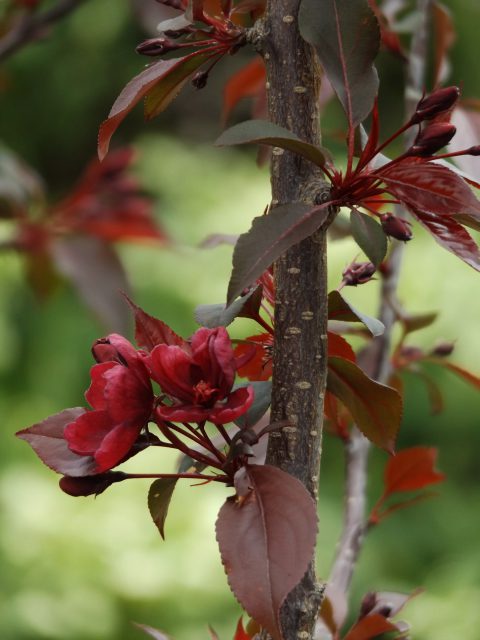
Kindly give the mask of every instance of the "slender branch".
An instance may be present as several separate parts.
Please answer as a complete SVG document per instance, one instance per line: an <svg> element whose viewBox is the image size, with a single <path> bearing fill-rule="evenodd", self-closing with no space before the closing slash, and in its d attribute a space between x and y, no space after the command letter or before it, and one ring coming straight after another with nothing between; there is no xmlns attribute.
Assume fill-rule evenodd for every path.
<svg viewBox="0 0 480 640"><path fill-rule="evenodd" d="M320 464L323 406L327 367L326 350L327 317L326 248L326 229L321 229L312 236L293 247L276 262L274 271L276 295L272 393L272 422L288 421L289 426L270 434L266 462L278 467L300 480L316 500ZM269 120L293 131L302 139L315 144L320 144L319 105L320 74L315 52L301 37L298 27L299 0L268 0L265 17L257 29L260 33L260 49L265 61L267 76ZM302 201L312 203L327 188L318 169L303 158L287 151L277 150L273 154L271 170L272 205ZM322 595L317 584L313 560L301 583L291 592L282 606L281 619L284 638L311 638Z"/></svg>
<svg viewBox="0 0 480 640"><path fill-rule="evenodd" d="M366 492L368 459L370 444L357 428L353 428L350 440L346 445L346 494L343 531L337 549L328 584L347 595L354 569L361 551L368 524L366 520ZM384 334L376 338L360 357L360 364L369 375L382 383L388 382L392 371L390 359L392 331L396 318L395 305L391 303L396 300L397 290L405 244L396 241L389 255L388 265L389 269L382 282L379 317L385 326ZM406 83L405 102L407 114L411 114L422 95L426 74L426 63L430 30L430 11L432 0L417 0L417 9L423 16L421 27L416 31L412 39ZM412 142L406 139L406 147Z"/></svg>
<svg viewBox="0 0 480 640"><path fill-rule="evenodd" d="M21 17L20 19L4 37L0 39L0 62L4 61L11 56L30 43L43 37L50 27L77 9L86 0L60 0L57 4L49 10L41 13L29 13Z"/></svg>

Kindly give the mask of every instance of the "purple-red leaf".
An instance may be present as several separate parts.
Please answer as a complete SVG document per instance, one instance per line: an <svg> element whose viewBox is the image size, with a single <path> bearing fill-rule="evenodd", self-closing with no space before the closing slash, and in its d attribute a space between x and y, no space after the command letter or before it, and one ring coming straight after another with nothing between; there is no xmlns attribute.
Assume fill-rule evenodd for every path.
<svg viewBox="0 0 480 640"><path fill-rule="evenodd" d="M138 345L150 351L156 346L161 344L182 346L186 341L179 336L164 322L146 313L129 298L125 296L129 305L133 311L135 319L135 339Z"/></svg>
<svg viewBox="0 0 480 640"><path fill-rule="evenodd" d="M373 336L378 336L383 334L385 328L382 322L377 319L366 315L354 308L351 304L346 301L338 291L334 290L329 293L328 298L328 317L329 321L346 322L359 322L363 323Z"/></svg>
<svg viewBox="0 0 480 640"><path fill-rule="evenodd" d="M387 238L381 226L371 217L357 210L352 210L350 216L350 221L353 238L372 263L377 267L384 260L387 250Z"/></svg>
<svg viewBox="0 0 480 640"><path fill-rule="evenodd" d="M384 479L386 496L396 492L409 491L421 489L428 485L440 482L445 479L445 475L435 470L434 468L437 456L437 451L435 448L419 446L399 451L396 455L389 459L386 466Z"/></svg>
<svg viewBox="0 0 480 640"><path fill-rule="evenodd" d="M268 145L282 148L293 152L304 157L314 163L320 166L324 166L327 162L328 152L321 148L301 140L298 136L291 131L271 122L264 120L250 120L238 124L224 131L220 137L215 141L216 146L229 146L253 143Z"/></svg>
<svg viewBox="0 0 480 640"><path fill-rule="evenodd" d="M78 408L67 409L17 433L18 437L28 442L42 461L50 468L58 473L74 477L84 476L94 474L97 464L91 456L81 456L74 453L69 449L63 434L66 426L85 413L85 409L77 407Z"/></svg>
<svg viewBox="0 0 480 640"><path fill-rule="evenodd" d="M177 482L177 478L161 478L154 481L151 486L148 495L148 505L151 516L160 533L161 537L165 540L164 527L171 499Z"/></svg>
<svg viewBox="0 0 480 640"><path fill-rule="evenodd" d="M145 107L145 117L153 118L166 108L170 102L174 99L189 77L209 58L209 54L195 52L187 56L166 60L161 60L148 67L126 85L114 103L107 118L100 127L98 141L98 154L101 161L106 156L112 135L127 115L142 99L148 95Z"/></svg>
<svg viewBox="0 0 480 640"><path fill-rule="evenodd" d="M313 208L309 205L301 203L286 204L276 207L266 215L254 218L251 229L246 233L240 236L233 253L233 268L228 288L227 301L227 307L241 294L243 290L254 283L272 263L291 247L312 234L321 226L328 216L329 207L336 203L326 202Z"/></svg>
<svg viewBox="0 0 480 640"><path fill-rule="evenodd" d="M314 501L300 482L279 469L271 466L248 466L236 474L237 497L228 499L221 509L217 520L216 531L222 559L231 589L245 610L277 640L282 640L279 617L279 611L283 601L304 575L312 558L317 530L317 516Z"/></svg>
<svg viewBox="0 0 480 640"><path fill-rule="evenodd" d="M416 211L422 211L444 215L467 214L476 216L480 215L480 203L464 180L453 171L444 166L432 162L424 163L413 162L409 161L396 164L381 172L381 176L391 194Z"/></svg>
<svg viewBox="0 0 480 640"><path fill-rule="evenodd" d="M315 47L323 67L347 114L349 125L352 129L366 118L372 109L378 88L378 76L373 64L380 47L380 31L377 19L366 0L302 0L299 13L299 27L303 38Z"/></svg>
<svg viewBox="0 0 480 640"><path fill-rule="evenodd" d="M262 298L262 287L258 286L243 296L234 301L227 309L223 303L215 304L200 305L196 307L194 314L196 322L202 326L209 328L213 328L221 326L227 326L233 322L235 318L240 317L255 319L258 317L258 313Z"/></svg>
<svg viewBox="0 0 480 640"><path fill-rule="evenodd" d="M93 237L81 236L70 236L55 241L52 245L51 249L57 269L70 280L87 306L92 310L109 331L124 334L129 331L130 321L128 310L122 299L121 292L129 290L127 278L119 258L112 247L104 241Z"/></svg>
<svg viewBox="0 0 480 640"><path fill-rule="evenodd" d="M328 390L341 400L351 414L362 433L373 443L393 454L396 436L400 425L402 413L402 401L397 391L371 379L353 362L337 357L329 357L327 385Z"/></svg>
<svg viewBox="0 0 480 640"><path fill-rule="evenodd" d="M411 212L415 217L431 234L439 244L465 262L478 271L480 271L480 253L479 248L476 243L466 230L457 222L453 218L446 216L441 216L415 209L411 207Z"/></svg>
<svg viewBox="0 0 480 640"><path fill-rule="evenodd" d="M364 617L361 620L354 624L345 637L344 640L370 640L390 631L398 631L398 627L383 616L375 613Z"/></svg>

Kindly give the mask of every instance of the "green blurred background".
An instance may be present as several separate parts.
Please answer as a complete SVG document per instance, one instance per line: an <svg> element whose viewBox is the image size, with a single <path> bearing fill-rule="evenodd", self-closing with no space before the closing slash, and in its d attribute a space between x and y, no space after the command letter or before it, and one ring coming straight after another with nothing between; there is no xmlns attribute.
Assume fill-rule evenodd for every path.
<svg viewBox="0 0 480 640"><path fill-rule="evenodd" d="M66 284L41 305L26 284L20 256L0 252L0 411L3 435L0 457L0 640L105 640L142 638L132 620L160 627L177 640L207 639L210 623L224 640L231 638L240 610L227 587L213 535L214 518L228 491L218 487L179 487L172 505L163 542L151 522L146 505L147 481L117 485L97 499L73 499L59 491L56 476L42 465L26 444L13 438L14 432L66 407L82 404L91 362L89 345L108 330L97 323ZM220 92L226 77L244 61L240 56L224 63L202 93L187 89L165 115L145 126L138 108L116 134L115 144L134 143L140 154L136 172L155 200L158 219L177 244L167 249L138 244L119 247L138 304L187 336L195 329L192 311L196 304L222 301L228 279L232 248L224 246L208 251L195 248L207 234L217 232L232 234L246 230L252 217L261 213L269 197L268 171L255 167L255 150L230 151L211 148L211 142L220 131ZM426 591L409 605L403 616L413 624L412 637L421 640L478 640L480 624L480 473L479 393L445 372L436 376L445 394L446 411L432 418L425 389L412 378L406 378L406 412L398 447L424 444L439 447L439 466L449 480L438 488L439 497L392 516L368 537L354 581L352 599L354 609L367 589L410 591L421 585ZM0 69L0 140L34 166L58 196L66 191L95 152L97 127L125 82L141 69L143 62L132 50L146 36L123 0L91 0L54 32L47 41L24 50ZM429 349L438 338L457 341L452 360L480 374L479 276L416 229L415 240L407 246L400 296L411 312L441 310L439 322L411 338ZM343 490L343 458L340 443L326 436L320 490L319 573L326 577L340 528ZM476 66L480 9L472 0L451 2L459 36L452 55L452 79L462 84L467 97L480 96L480 81ZM382 125L387 132L401 122L401 64L382 53L382 105L389 118ZM332 286L338 285L341 270L358 252L350 240L331 243L330 274ZM379 285L375 283L347 292L349 300L366 312L375 313ZM173 459L147 453L129 463L131 470L171 469ZM385 453L372 453L371 500L379 496ZM324 127L334 138L342 122L336 109L329 108ZM232 329L237 336L253 329L246 322ZM248 104L237 110L237 119L248 118Z"/></svg>

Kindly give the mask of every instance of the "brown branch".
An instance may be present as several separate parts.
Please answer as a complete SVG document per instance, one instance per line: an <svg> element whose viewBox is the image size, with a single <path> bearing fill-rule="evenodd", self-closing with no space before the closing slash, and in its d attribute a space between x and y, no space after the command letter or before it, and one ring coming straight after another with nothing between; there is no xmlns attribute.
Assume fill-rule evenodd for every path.
<svg viewBox="0 0 480 640"><path fill-rule="evenodd" d="M19 20L5 36L0 39L0 62L4 61L27 45L45 36L49 28L79 7L86 0L59 0L58 4L47 11L40 13L31 12L24 15Z"/></svg>
<svg viewBox="0 0 480 640"><path fill-rule="evenodd" d="M323 405L327 369L326 348L327 319L326 244L326 228L321 230L292 248L275 263L276 301L272 393L272 422L288 421L291 425L269 436L267 461L299 479L316 500L321 448ZM256 27L260 42L258 47L265 60L267 76L269 120L293 131L302 139L315 144L320 143L319 102L320 76L315 52L300 36L297 20L300 0L268 0L265 17ZM271 171L272 203L311 202L326 188L317 167L295 154L278 149L273 152ZM313 558L309 570L298 586L288 596L280 612L284 638L311 638L321 599L321 590L317 587Z"/></svg>
<svg viewBox="0 0 480 640"><path fill-rule="evenodd" d="M370 442L354 427L350 440L346 445L346 493L343 529L328 582L335 589L347 595L368 525L366 518L366 493L368 462ZM370 346L360 357L360 362L366 373L382 383L387 383L392 372L390 358L392 331L396 319L395 304L399 279L404 248L403 243L395 242L388 259L389 270L382 283L379 316L385 327L384 334L373 340ZM417 9L423 16L422 23L412 38L406 82L405 101L406 114L412 113L423 92L426 74L426 65L430 28L430 16L432 0L417 0Z"/></svg>

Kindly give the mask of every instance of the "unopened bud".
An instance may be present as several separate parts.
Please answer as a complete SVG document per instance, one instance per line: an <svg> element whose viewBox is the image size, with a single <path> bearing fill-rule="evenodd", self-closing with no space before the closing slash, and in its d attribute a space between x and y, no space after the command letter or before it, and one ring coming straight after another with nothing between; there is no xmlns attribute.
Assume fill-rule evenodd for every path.
<svg viewBox="0 0 480 640"><path fill-rule="evenodd" d="M416 124L426 120L432 119L441 113L447 111L453 107L460 95L460 89L454 85L433 91L430 95L423 98L419 101L414 115L412 116L411 123Z"/></svg>
<svg viewBox="0 0 480 640"><path fill-rule="evenodd" d="M191 81L192 85L197 89L202 89L207 85L208 79L208 72L206 71L198 71L193 77Z"/></svg>
<svg viewBox="0 0 480 640"><path fill-rule="evenodd" d="M371 262L357 263L353 262L342 272L343 279L342 281L345 286L356 286L368 282L372 277L376 270L375 266Z"/></svg>
<svg viewBox="0 0 480 640"><path fill-rule="evenodd" d="M143 42L136 47L136 52L142 55L150 56L154 57L178 49L180 45L170 38L161 37L159 38L155 38L149 39Z"/></svg>
<svg viewBox="0 0 480 640"><path fill-rule="evenodd" d="M360 607L360 618L362 618L369 614L373 609L377 603L377 594L374 592L368 592L362 600Z"/></svg>
<svg viewBox="0 0 480 640"><path fill-rule="evenodd" d="M410 155L425 157L431 156L443 147L448 144L455 134L456 130L455 126L447 122L435 122L420 131L414 143L409 151Z"/></svg>
<svg viewBox="0 0 480 640"><path fill-rule="evenodd" d="M480 145L475 145L477 146L473 146L467 149L463 152L464 155L479 156L480 156Z"/></svg>
<svg viewBox="0 0 480 640"><path fill-rule="evenodd" d="M431 353L434 356L443 357L447 357L451 355L454 349L455 345L453 342L449 342L445 341L446 342L439 342L434 348Z"/></svg>
<svg viewBox="0 0 480 640"><path fill-rule="evenodd" d="M405 242L411 240L413 236L411 229L411 223L390 213L381 215L381 223L383 230L386 235Z"/></svg>

